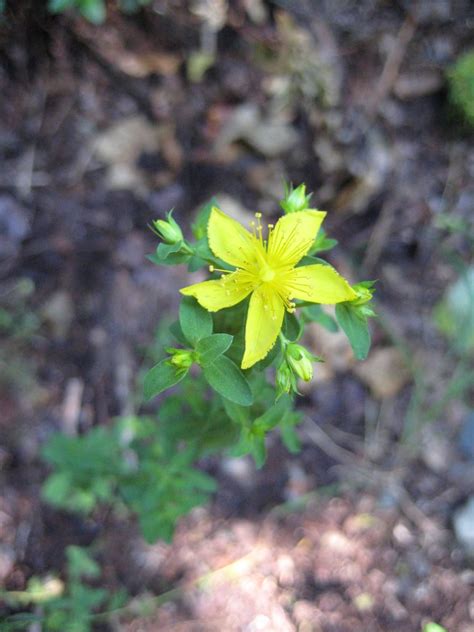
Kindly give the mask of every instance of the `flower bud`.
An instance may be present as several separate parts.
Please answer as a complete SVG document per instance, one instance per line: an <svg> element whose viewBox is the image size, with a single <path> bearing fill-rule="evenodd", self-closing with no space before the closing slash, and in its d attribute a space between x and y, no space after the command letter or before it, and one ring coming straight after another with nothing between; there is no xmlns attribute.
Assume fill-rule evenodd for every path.
<svg viewBox="0 0 474 632"><path fill-rule="evenodd" d="M313 376L313 355L300 345L293 343L291 343L287 346L286 353L287 360L289 365L296 375L307 382L311 380Z"/></svg>
<svg viewBox="0 0 474 632"><path fill-rule="evenodd" d="M362 283L352 286L352 288L357 294L357 298L350 302L356 305L362 305L368 302L372 299L373 294L373 290Z"/></svg>
<svg viewBox="0 0 474 632"><path fill-rule="evenodd" d="M280 204L285 213L291 213L305 210L309 208L309 203L311 196L311 194L306 195L306 186L302 184L295 189L290 188L286 191L285 198Z"/></svg>
<svg viewBox="0 0 474 632"><path fill-rule="evenodd" d="M169 362L179 370L186 370L190 368L194 361L194 352L190 350L184 349L169 348L165 350L170 354Z"/></svg>
<svg viewBox="0 0 474 632"><path fill-rule="evenodd" d="M153 221L153 225L159 235L163 241L167 244L176 244L183 240L183 234L181 229L172 216L172 212L168 212L167 221L161 219Z"/></svg>
<svg viewBox="0 0 474 632"><path fill-rule="evenodd" d="M294 376L291 370L286 361L283 361L276 371L276 382L277 396L279 397L285 393L289 393L295 391L295 381Z"/></svg>

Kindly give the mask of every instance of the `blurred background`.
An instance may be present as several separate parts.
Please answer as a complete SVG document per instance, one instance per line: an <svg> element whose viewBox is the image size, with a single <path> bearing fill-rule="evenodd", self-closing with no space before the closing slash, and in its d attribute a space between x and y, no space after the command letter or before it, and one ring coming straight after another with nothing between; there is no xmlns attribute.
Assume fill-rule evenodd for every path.
<svg viewBox="0 0 474 632"><path fill-rule="evenodd" d="M474 367L474 269L473 265L474 149L474 9L470 0L147 0L102 3L98 0L6 1L0 15L0 615L5 630L237 631L320 632L474 632ZM223 209L243 221L255 210L276 217L284 182L306 183L316 207L327 211L326 231L340 242L328 258L348 279L377 279L377 317L372 323L373 347L366 361L356 363L345 337L314 325L307 340L313 351L325 357L298 403L306 418L300 429L302 452L291 456L276 436L270 441L267 466L257 471L251 458L209 457L200 466L219 482L211 501L181 520L172 543L145 544L133 515L108 500L114 480L103 473L109 457L99 433L89 444L91 467L97 467L97 489L59 508L45 499L44 480L65 453L43 452L56 432L71 438L109 427L113 420L159 415L159 404L141 405L141 374L160 357L166 327L175 317L179 287L190 283L185 267L157 268L145 258L158 245L147 225L175 207L175 217L188 233L196 211L214 195Z"/></svg>

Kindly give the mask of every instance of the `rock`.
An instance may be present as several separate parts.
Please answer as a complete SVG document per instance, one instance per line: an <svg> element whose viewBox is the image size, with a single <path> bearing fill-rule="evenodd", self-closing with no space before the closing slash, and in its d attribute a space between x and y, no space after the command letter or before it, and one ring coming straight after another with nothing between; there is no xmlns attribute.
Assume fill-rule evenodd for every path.
<svg viewBox="0 0 474 632"><path fill-rule="evenodd" d="M388 399L394 397L409 380L410 376L409 370L401 353L394 347L388 347L372 351L368 359L354 366L354 372L359 378L363 382L369 387L373 395L378 399Z"/></svg>
<svg viewBox="0 0 474 632"><path fill-rule="evenodd" d="M421 440L421 451L420 455L425 464L433 471L439 474L446 471L454 459L453 451L451 443L444 435L434 432L430 426L423 429Z"/></svg>
<svg viewBox="0 0 474 632"><path fill-rule="evenodd" d="M218 203L219 208L234 219L241 223L245 228L250 229L249 225L251 221L255 221L255 217L254 213L248 209L237 199L223 193L220 193L215 196Z"/></svg>
<svg viewBox="0 0 474 632"><path fill-rule="evenodd" d="M74 305L70 295L66 292L61 290L52 294L42 308L41 311L42 318L50 325L53 335L59 339L64 340L67 336L71 324L74 316Z"/></svg>
<svg viewBox="0 0 474 632"><path fill-rule="evenodd" d="M437 92L443 87L443 76L439 71L421 73L409 75L403 75L399 77L394 86L394 92L397 97L402 100L408 100L417 98Z"/></svg>
<svg viewBox="0 0 474 632"><path fill-rule="evenodd" d="M156 218L164 218L165 213L174 208L178 208L183 201L185 196L184 188L178 183L173 183L152 193L149 200L149 205L152 212L156 214Z"/></svg>
<svg viewBox="0 0 474 632"><path fill-rule="evenodd" d="M464 506L463 506L454 513L453 524L455 534L458 541L462 546L470 555L474 555L474 496L470 496Z"/></svg>
<svg viewBox="0 0 474 632"><path fill-rule="evenodd" d="M472 411L467 417L464 422L462 427L459 433L458 440L459 448L464 456L470 460L474 461L474 411Z"/></svg>
<svg viewBox="0 0 474 632"><path fill-rule="evenodd" d="M235 108L230 117L222 127L215 144L215 149L218 154L223 153L232 142L239 141L244 141L266 157L275 157L289 150L295 146L298 140L298 135L295 129L285 121L275 116L270 115L264 116L255 104L243 104Z"/></svg>
<svg viewBox="0 0 474 632"><path fill-rule="evenodd" d="M95 137L92 146L93 153L109 167L107 183L111 189L122 189L141 190L146 189L144 178L137 165L140 155L144 153L152 154L158 152L160 145L160 137L161 131L159 127L152 125L142 116L131 116L120 121Z"/></svg>
<svg viewBox="0 0 474 632"><path fill-rule="evenodd" d="M22 241L29 235L30 228L27 210L22 206L10 195L0 195L0 262L5 262L8 266L13 262L13 258L17 255Z"/></svg>

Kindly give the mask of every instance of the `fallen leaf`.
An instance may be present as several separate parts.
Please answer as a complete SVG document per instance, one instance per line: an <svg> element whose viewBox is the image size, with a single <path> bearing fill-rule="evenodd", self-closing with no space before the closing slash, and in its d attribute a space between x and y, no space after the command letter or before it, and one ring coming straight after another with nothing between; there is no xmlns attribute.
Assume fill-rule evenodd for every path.
<svg viewBox="0 0 474 632"><path fill-rule="evenodd" d="M403 357L399 350L394 347L389 347L378 349L371 352L368 359L354 366L354 372L359 378L364 383L369 387L373 395L378 399L388 399L396 395L410 379L410 373Z"/></svg>

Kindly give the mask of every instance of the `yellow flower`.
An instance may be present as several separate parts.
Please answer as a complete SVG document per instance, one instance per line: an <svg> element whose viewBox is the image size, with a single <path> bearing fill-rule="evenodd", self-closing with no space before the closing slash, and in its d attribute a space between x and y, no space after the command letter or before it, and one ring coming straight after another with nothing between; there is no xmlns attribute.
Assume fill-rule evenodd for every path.
<svg viewBox="0 0 474 632"><path fill-rule="evenodd" d="M310 209L289 214L280 218L275 226L268 225L268 239L264 241L260 219L262 214L256 213L257 222L251 222L252 233L214 206L211 212L208 225L208 238L210 247L215 256L235 267L235 271L224 271L220 279L202 282L181 289L182 294L195 297L206 310L212 312L233 306L251 294L245 330L245 350L241 365L243 369L250 367L266 356L275 343L282 326L285 310L292 313L295 309L294 299L317 303L330 304L353 300L357 295L346 281L332 267L322 264L295 267L310 249L326 213Z"/></svg>

